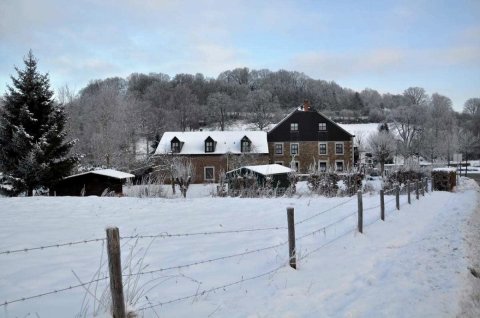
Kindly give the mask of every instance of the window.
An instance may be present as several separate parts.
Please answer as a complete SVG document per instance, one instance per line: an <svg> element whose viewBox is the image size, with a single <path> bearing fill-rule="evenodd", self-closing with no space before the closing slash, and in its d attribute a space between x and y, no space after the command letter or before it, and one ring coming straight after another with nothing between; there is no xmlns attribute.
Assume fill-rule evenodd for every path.
<svg viewBox="0 0 480 318"><path fill-rule="evenodd" d="M241 143L241 151L242 153L246 153L251 151L251 142L246 136L242 138Z"/></svg>
<svg viewBox="0 0 480 318"><path fill-rule="evenodd" d="M181 144L180 140L176 137L174 137L171 141L171 152L174 153L179 153L181 150Z"/></svg>
<svg viewBox="0 0 480 318"><path fill-rule="evenodd" d="M282 161L276 161L273 163L278 164L283 166L284 164L284 162Z"/></svg>
<svg viewBox="0 0 480 318"><path fill-rule="evenodd" d="M319 124L318 130L321 131L326 131L326 123L319 123L318 126Z"/></svg>
<svg viewBox="0 0 480 318"><path fill-rule="evenodd" d="M335 154L344 154L344 147L343 143L335 143Z"/></svg>
<svg viewBox="0 0 480 318"><path fill-rule="evenodd" d="M298 155L299 153L299 144L297 143L294 143L290 144L290 149L291 155Z"/></svg>
<svg viewBox="0 0 480 318"><path fill-rule="evenodd" d="M205 141L205 151L206 153L210 152L214 152L215 150L215 141L209 136Z"/></svg>
<svg viewBox="0 0 480 318"><path fill-rule="evenodd" d="M180 143L176 141L172 141L171 146L171 151L174 153L179 153L180 151Z"/></svg>
<svg viewBox="0 0 480 318"><path fill-rule="evenodd" d="M298 123L291 123L290 126L290 130L293 131L298 131Z"/></svg>
<svg viewBox="0 0 480 318"><path fill-rule="evenodd" d="M322 155L327 155L327 143L319 143L319 154Z"/></svg>
<svg viewBox="0 0 480 318"><path fill-rule="evenodd" d="M336 166L336 171L342 172L343 170L344 172L343 160L339 160L341 161L337 161L335 162Z"/></svg>
<svg viewBox="0 0 480 318"><path fill-rule="evenodd" d="M275 143L274 146L274 154L277 155L283 155L283 144L281 143Z"/></svg>
<svg viewBox="0 0 480 318"><path fill-rule="evenodd" d="M318 166L319 171L322 172L326 172L327 170L327 162L325 161L319 161Z"/></svg>
<svg viewBox="0 0 480 318"><path fill-rule="evenodd" d="M205 152L213 152L213 142L211 141L207 141L205 144Z"/></svg>
<svg viewBox="0 0 480 318"><path fill-rule="evenodd" d="M214 181L214 174L215 168L211 166L206 166L208 167L204 167L204 180L207 181Z"/></svg>

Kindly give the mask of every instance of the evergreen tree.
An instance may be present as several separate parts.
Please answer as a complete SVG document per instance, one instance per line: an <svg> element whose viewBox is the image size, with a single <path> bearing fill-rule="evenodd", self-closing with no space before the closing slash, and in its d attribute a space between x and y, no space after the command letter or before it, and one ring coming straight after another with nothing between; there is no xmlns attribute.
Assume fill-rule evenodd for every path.
<svg viewBox="0 0 480 318"><path fill-rule="evenodd" d="M64 130L66 122L66 116L62 107L57 105L53 98L53 92L50 88L48 74L42 75L37 72L37 61L30 50L24 61L25 69L21 70L16 67L17 77L10 76L14 86L7 86L7 91L4 97L4 107L0 117L0 169L6 176L13 186L12 194L18 194L27 190L27 195L31 196L34 190L41 187L49 187L62 178L68 175L74 165L79 159L75 156L67 156L75 141L64 142L66 134Z"/></svg>

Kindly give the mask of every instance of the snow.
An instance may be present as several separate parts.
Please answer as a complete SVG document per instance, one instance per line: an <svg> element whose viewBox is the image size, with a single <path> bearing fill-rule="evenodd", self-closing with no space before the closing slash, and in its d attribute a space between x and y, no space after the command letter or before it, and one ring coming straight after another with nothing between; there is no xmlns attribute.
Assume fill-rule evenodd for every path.
<svg viewBox="0 0 480 318"><path fill-rule="evenodd" d="M432 171L447 172L455 172L458 170L455 168L444 167L442 168L436 168L432 169Z"/></svg>
<svg viewBox="0 0 480 318"><path fill-rule="evenodd" d="M134 178L135 176L129 173L127 173L119 171L112 169L100 169L98 170L94 170L66 177L65 179L78 176L93 173L91 174L96 174L105 176L117 179L123 179Z"/></svg>
<svg viewBox="0 0 480 318"><path fill-rule="evenodd" d="M191 198L190 193L202 193L193 184L185 199L150 199L99 197L56 197L0 198L0 252L10 250L105 237L105 227L112 224L119 227L121 236L203 232L279 227L274 230L195 236L122 239L122 262L125 274L176 266L254 250L274 245L280 247L227 259L139 276L138 285L124 277L128 296L137 291L138 301L128 306L134 310L190 295L194 297L141 311L140 317L341 317L454 317L460 312L471 278L465 240L468 221L474 212L480 196L479 188L472 180L462 178L456 193L438 192L428 193L408 206L405 195L401 197L401 210L396 212L394 197L386 194L386 222L379 221L378 194L364 194L364 235L356 232L356 197L332 198L304 195L291 198L253 199L197 197ZM83 283L106 274L105 247L101 241L18 253L0 254L0 302L26 297L78 284L74 272ZM9 304L0 308L0 317L71 317L80 312L84 296L88 303L85 317L92 317L91 309L99 303L81 287L64 292ZM295 207L295 221L309 220L296 225L298 259L298 270L287 267L288 253L286 222L286 207ZM108 283L104 280L87 288L100 299L103 291L108 289ZM237 281L241 283L207 292L203 291ZM109 317L105 312L100 311L97 317ZM270 272L256 279L247 279Z"/></svg>
<svg viewBox="0 0 480 318"><path fill-rule="evenodd" d="M365 124L337 124L341 127L350 133L358 137L361 135L361 137L363 137L364 142L365 142L369 135L378 131L378 129L379 123L369 123Z"/></svg>
<svg viewBox="0 0 480 318"><path fill-rule="evenodd" d="M267 165L261 165L245 166L244 168L258 173L267 176L265 175L270 175L288 173L294 172L294 170L290 168L277 164L269 164Z"/></svg>
<svg viewBox="0 0 480 318"><path fill-rule="evenodd" d="M193 154L214 155L230 153L241 153L241 140L245 135L252 142L251 147L253 153L268 153L267 133L263 131L195 131L193 132L165 132L163 135L155 152L156 155L168 153L171 151L171 141L175 136L184 144L179 154ZM210 137L217 142L214 152L209 153L205 153L205 140Z"/></svg>

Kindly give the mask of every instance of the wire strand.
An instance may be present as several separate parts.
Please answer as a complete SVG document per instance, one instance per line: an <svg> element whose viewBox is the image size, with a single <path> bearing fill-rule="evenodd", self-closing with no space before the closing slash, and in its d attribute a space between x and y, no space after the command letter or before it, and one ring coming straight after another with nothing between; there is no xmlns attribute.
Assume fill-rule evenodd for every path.
<svg viewBox="0 0 480 318"><path fill-rule="evenodd" d="M68 246L72 246L76 245L89 243L94 242L98 242L103 241L106 239L104 238L97 238L95 239L83 240L64 243L53 244L49 245L30 248L25 248L13 250L8 250L2 251L1 250L0 255L7 254L11 254L23 252L27 252L37 250L43 250L51 248L56 248Z"/></svg>

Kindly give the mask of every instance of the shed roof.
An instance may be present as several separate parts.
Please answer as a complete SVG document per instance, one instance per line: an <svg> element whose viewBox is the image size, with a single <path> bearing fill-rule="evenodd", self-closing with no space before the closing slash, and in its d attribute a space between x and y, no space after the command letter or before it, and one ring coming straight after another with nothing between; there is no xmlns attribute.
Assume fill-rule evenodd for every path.
<svg viewBox="0 0 480 318"><path fill-rule="evenodd" d="M269 175L281 174L294 172L294 170L290 168L277 164L268 164L266 165L258 165L246 166L227 172L228 173L236 171L244 168L252 171L266 176Z"/></svg>
<svg viewBox="0 0 480 318"><path fill-rule="evenodd" d="M171 140L176 136L183 144L181 150L178 155L200 154L209 155L232 153L237 154L241 153L241 139L246 136L252 143L251 146L252 153L268 153L267 133L263 131L195 131L193 132L165 132L162 137L155 152L155 155L170 153L171 149ZM204 141L210 136L216 142L215 151L206 153Z"/></svg>
<svg viewBox="0 0 480 318"><path fill-rule="evenodd" d="M94 170L66 177L64 179L75 177L88 174L96 174L116 179L125 179L132 178L136 177L132 174L119 171L112 169L102 169L98 170Z"/></svg>

